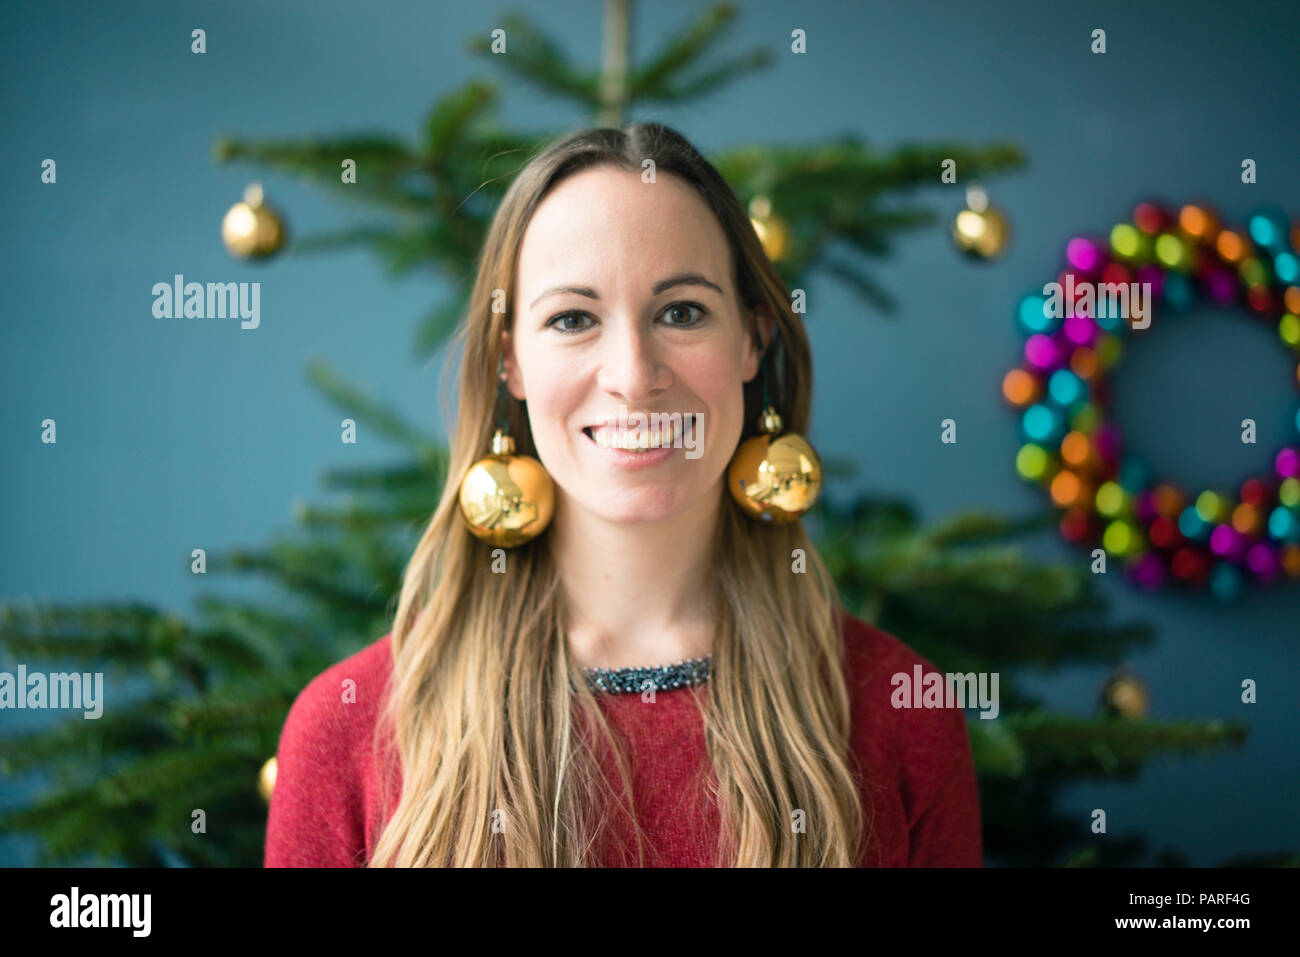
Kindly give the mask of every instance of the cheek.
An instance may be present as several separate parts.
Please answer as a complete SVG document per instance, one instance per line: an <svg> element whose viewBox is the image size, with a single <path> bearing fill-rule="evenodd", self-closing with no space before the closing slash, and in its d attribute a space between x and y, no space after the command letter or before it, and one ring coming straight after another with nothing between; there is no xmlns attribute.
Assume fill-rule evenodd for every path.
<svg viewBox="0 0 1300 957"><path fill-rule="evenodd" d="M581 424L574 418L582 406L584 391L577 378L571 374L563 374L563 370L533 369L528 380L527 400L530 422L536 435L540 431L549 436L562 436L572 424L575 428Z"/></svg>
<svg viewBox="0 0 1300 957"><path fill-rule="evenodd" d="M718 415L734 415L741 414L736 410L743 406L743 386L741 365L736 357L728 355L703 358L682 371L688 377L691 391L702 399Z"/></svg>
<svg viewBox="0 0 1300 957"><path fill-rule="evenodd" d="M715 354L695 361L687 368L679 365L678 371L693 398L690 411L704 412L703 457L715 466L729 458L743 429L744 401L742 373L739 360L736 356Z"/></svg>

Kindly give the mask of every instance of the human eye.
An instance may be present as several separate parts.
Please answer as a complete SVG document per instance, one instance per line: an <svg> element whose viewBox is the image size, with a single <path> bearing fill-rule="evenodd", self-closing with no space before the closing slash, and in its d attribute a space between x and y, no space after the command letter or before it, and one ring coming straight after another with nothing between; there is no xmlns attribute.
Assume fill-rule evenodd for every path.
<svg viewBox="0 0 1300 957"><path fill-rule="evenodd" d="M546 328L554 327L563 334L571 334L585 330L581 328L576 329L572 328L562 328L556 325L557 322L568 319L574 319L591 318L588 314L580 312L568 312L559 314L550 319L546 324Z"/></svg>
<svg viewBox="0 0 1300 957"><path fill-rule="evenodd" d="M709 314L708 310L700 304L686 301L681 301L670 304L664 311L664 315L670 315L674 310L683 309L696 309L701 315L697 318L684 323L680 323L670 322L669 325L679 328L691 328L699 324L703 321L703 317Z"/></svg>

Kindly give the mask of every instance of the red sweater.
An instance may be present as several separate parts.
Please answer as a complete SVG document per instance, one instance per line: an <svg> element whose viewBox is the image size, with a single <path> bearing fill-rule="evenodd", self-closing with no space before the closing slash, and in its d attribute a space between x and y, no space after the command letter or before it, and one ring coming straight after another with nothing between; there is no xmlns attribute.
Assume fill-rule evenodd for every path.
<svg viewBox="0 0 1300 957"><path fill-rule="evenodd" d="M895 638L846 613L843 627L852 710L851 748L867 782L861 792L871 835L861 866L983 866L978 796L965 716L960 709L893 708L891 676L902 671L910 677L918 663L926 673L937 669ZM392 666L390 634L322 672L300 693L287 716L278 747L277 778L269 807L264 866L360 866L370 859L380 832L379 778L371 756L371 740L381 691ZM639 694L597 694L609 717L624 733L630 750L633 796L646 841L649 866L713 866L720 815L714 802L689 786L707 755L701 719L690 696L707 693L707 682L697 687L657 692L654 703L643 702ZM355 680L355 702L342 703L342 681ZM393 767L391 781L400 782L400 769ZM610 860L610 864L635 863L634 859ZM682 794L693 796L683 808Z"/></svg>

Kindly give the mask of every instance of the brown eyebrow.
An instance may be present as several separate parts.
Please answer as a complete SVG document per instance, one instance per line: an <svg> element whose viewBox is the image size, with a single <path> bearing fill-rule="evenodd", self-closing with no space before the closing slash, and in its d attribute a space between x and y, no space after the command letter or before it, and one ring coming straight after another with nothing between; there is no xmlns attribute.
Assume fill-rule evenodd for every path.
<svg viewBox="0 0 1300 957"><path fill-rule="evenodd" d="M725 295L722 289L715 283L697 273L681 273L656 282L652 289L652 294L657 295L673 287L684 285L696 285L711 288L721 295ZM547 290L537 297L530 306L530 310L542 299L555 294L571 293L595 300L600 299L593 287L577 286L558 286Z"/></svg>

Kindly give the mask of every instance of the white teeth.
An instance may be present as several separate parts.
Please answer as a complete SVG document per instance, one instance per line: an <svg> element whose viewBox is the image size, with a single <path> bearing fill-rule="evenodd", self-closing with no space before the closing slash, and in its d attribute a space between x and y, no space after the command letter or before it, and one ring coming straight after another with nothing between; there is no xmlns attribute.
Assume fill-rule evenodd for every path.
<svg viewBox="0 0 1300 957"><path fill-rule="evenodd" d="M652 448L659 448L671 445L676 437L676 429L671 424L665 429L643 430L638 432L626 431L619 433L615 428L605 428L593 429L592 434L597 444L604 448L610 448L628 451L642 451Z"/></svg>

